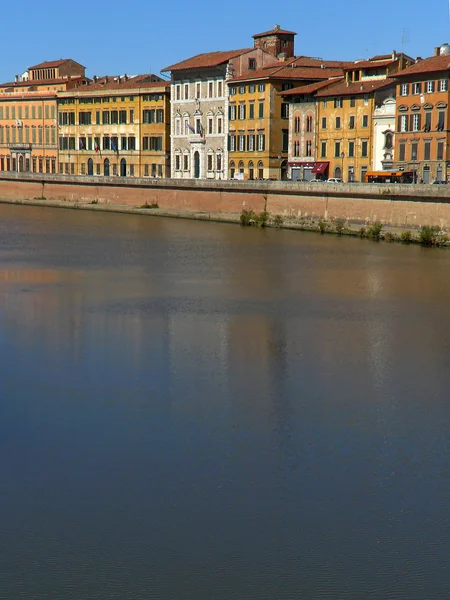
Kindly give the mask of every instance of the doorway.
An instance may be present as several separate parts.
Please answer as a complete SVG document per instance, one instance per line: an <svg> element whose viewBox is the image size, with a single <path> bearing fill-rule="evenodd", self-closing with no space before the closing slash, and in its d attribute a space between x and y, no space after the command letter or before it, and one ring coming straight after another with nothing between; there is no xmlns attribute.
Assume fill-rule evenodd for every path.
<svg viewBox="0 0 450 600"><path fill-rule="evenodd" d="M110 162L108 158L107 157L104 161L104 176L109 176L110 174Z"/></svg>
<svg viewBox="0 0 450 600"><path fill-rule="evenodd" d="M198 151L195 151L194 156L194 178L199 178L200 176L200 156Z"/></svg>
<svg viewBox="0 0 450 600"><path fill-rule="evenodd" d="M127 163L126 165L126 159L122 158L120 162L120 176L125 177L127 173L126 172Z"/></svg>

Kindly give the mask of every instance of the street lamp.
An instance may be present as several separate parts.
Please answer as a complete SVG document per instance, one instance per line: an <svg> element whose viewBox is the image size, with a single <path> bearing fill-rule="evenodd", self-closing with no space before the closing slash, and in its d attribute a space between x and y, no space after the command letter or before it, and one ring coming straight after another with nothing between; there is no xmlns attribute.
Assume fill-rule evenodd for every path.
<svg viewBox="0 0 450 600"><path fill-rule="evenodd" d="M340 155L340 156L342 163L341 173L342 183L344 180L343 174L344 170L344 163L345 153L342 151Z"/></svg>

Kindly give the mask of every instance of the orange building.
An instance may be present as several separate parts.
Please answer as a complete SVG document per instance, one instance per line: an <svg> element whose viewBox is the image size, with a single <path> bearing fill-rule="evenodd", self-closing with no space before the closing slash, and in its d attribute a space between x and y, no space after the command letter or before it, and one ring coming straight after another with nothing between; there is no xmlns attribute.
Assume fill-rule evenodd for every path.
<svg viewBox="0 0 450 600"><path fill-rule="evenodd" d="M57 139L57 93L84 84L88 81L85 76L85 67L69 58L55 61L44 62L31 67L21 76L16 75L13 82L0 84L0 171L27 171L43 173L57 173Z"/></svg>
<svg viewBox="0 0 450 600"><path fill-rule="evenodd" d="M430 183L435 180L450 181L449 124L448 120L450 64L450 47L445 45L435 49L435 55L417 62L396 75L397 82L396 129L396 169L413 172L413 180L417 182Z"/></svg>

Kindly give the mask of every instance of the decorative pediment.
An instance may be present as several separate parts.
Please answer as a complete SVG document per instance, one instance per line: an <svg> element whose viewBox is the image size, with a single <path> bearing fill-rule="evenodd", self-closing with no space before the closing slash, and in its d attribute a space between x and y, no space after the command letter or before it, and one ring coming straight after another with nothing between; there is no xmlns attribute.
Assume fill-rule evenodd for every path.
<svg viewBox="0 0 450 600"><path fill-rule="evenodd" d="M443 101L439 101L441 102L436 103L436 108L445 108L447 107L447 103Z"/></svg>
<svg viewBox="0 0 450 600"><path fill-rule="evenodd" d="M398 111L401 112L407 112L408 110L408 106L403 104L398 107Z"/></svg>
<svg viewBox="0 0 450 600"><path fill-rule="evenodd" d="M194 112L194 116L202 116L203 113L199 110L201 109L196 109Z"/></svg>
<svg viewBox="0 0 450 600"><path fill-rule="evenodd" d="M207 112L207 116L214 116L214 112L211 110Z"/></svg>
<svg viewBox="0 0 450 600"><path fill-rule="evenodd" d="M429 110L433 108L433 105L431 103L427 102L423 105L423 107L425 110Z"/></svg>
<svg viewBox="0 0 450 600"><path fill-rule="evenodd" d="M382 134L385 135L388 133L394 134L394 131L390 129L386 129L385 131L382 131Z"/></svg>
<svg viewBox="0 0 450 600"><path fill-rule="evenodd" d="M413 104L411 107L411 111L418 111L420 110L420 106L416 104Z"/></svg>
<svg viewBox="0 0 450 600"><path fill-rule="evenodd" d="M183 117L189 117L190 116L189 112L184 112L183 115Z"/></svg>

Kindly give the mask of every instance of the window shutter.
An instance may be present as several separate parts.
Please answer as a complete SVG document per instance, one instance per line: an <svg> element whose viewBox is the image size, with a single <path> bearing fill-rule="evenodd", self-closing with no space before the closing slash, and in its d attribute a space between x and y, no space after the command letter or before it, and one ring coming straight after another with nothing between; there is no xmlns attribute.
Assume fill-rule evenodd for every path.
<svg viewBox="0 0 450 600"><path fill-rule="evenodd" d="M419 132L421 129L421 116L422 115L418 114L418 126L417 128Z"/></svg>
<svg viewBox="0 0 450 600"><path fill-rule="evenodd" d="M399 115L397 119L397 131L400 132L401 130L401 115Z"/></svg>
<svg viewBox="0 0 450 600"><path fill-rule="evenodd" d="M412 131L413 129L413 114L410 114L409 117L409 131Z"/></svg>

